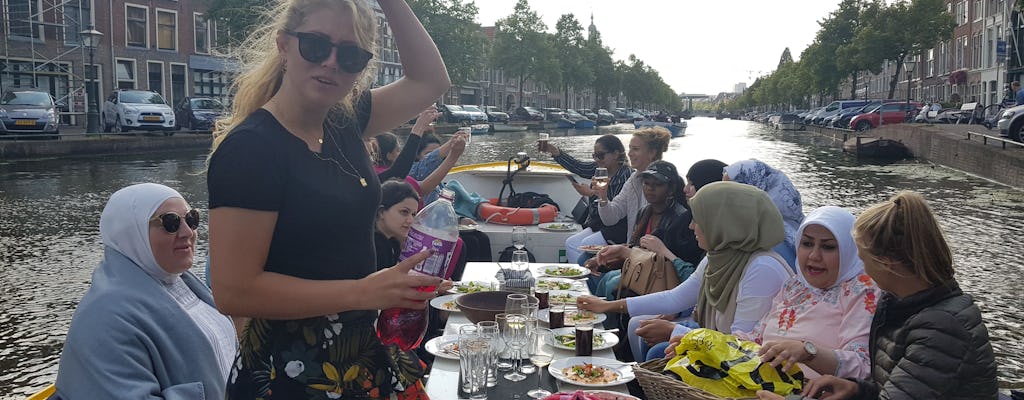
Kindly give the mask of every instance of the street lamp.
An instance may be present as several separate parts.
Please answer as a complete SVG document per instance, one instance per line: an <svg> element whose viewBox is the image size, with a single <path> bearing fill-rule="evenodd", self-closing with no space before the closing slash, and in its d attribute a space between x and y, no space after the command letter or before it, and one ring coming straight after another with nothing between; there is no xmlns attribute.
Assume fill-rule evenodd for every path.
<svg viewBox="0 0 1024 400"><path fill-rule="evenodd" d="M90 82L87 81L86 88L87 99L86 104L87 120L86 133L96 133L98 130L98 122L99 117L98 112L98 93L92 93ZM90 24L87 29L80 32L83 44L89 51L89 64L86 70L85 78L89 80L89 71L92 70L95 74L95 67L93 58L95 49L99 43L102 33L94 29L94 26ZM93 75L91 82L96 82L96 76Z"/></svg>
<svg viewBox="0 0 1024 400"><path fill-rule="evenodd" d="M905 110L908 114L911 113L910 100L911 102L911 80L913 72L916 66L916 55L907 55L904 61L904 67L907 73L907 101L906 105Z"/></svg>

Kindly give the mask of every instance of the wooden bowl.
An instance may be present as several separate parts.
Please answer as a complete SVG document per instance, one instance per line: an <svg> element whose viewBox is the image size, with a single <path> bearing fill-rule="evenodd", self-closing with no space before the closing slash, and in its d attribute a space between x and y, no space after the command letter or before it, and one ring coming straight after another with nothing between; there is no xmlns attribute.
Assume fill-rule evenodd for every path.
<svg viewBox="0 0 1024 400"><path fill-rule="evenodd" d="M514 292L506 291L485 291L474 293L466 294L456 298L456 303L460 309L471 322L476 323L483 321L494 321L496 314L505 312L506 297Z"/></svg>

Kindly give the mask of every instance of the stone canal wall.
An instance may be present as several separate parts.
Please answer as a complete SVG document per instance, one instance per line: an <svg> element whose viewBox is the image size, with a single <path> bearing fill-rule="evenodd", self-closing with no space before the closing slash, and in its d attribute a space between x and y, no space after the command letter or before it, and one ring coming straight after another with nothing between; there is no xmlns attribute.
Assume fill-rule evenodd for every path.
<svg viewBox="0 0 1024 400"><path fill-rule="evenodd" d="M179 134L168 137L158 134L140 134L136 136L116 136L110 135L65 137L60 140L42 140L0 141L0 160L35 158L106 155L123 154L195 148L210 148L212 141L210 134Z"/></svg>
<svg viewBox="0 0 1024 400"><path fill-rule="evenodd" d="M989 139L985 143L983 137L975 134L968 136L968 131L990 134L994 133L976 125L971 126L903 124L885 126L860 134L866 136L895 140L906 146L914 157L959 170L1004 184L1024 189L1024 148L1008 142L1005 149L1001 142ZM808 127L809 131L834 139L833 143L840 148L845 137L854 138L858 133L824 128Z"/></svg>

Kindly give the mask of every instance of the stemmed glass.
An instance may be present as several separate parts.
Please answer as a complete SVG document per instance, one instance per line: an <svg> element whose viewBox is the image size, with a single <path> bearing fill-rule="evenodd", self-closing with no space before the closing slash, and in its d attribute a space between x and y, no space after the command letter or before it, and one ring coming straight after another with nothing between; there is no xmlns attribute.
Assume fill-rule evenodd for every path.
<svg viewBox="0 0 1024 400"><path fill-rule="evenodd" d="M517 382L526 379L526 375L524 375L519 372L521 361L521 352L523 348L527 343L529 337L527 320L525 316L521 314L509 314L507 317L507 323L501 327L502 331L502 336L508 346L512 349L512 353L514 358L514 363L512 371L504 375L504 378L513 382Z"/></svg>
<svg viewBox="0 0 1024 400"><path fill-rule="evenodd" d="M512 229L512 242L514 247L518 250L523 250L525 247L528 239L527 234L527 228L524 226L514 226Z"/></svg>
<svg viewBox="0 0 1024 400"><path fill-rule="evenodd" d="M536 366L538 377L538 384L536 389L531 390L527 393L531 398L538 399L551 395L551 393L543 388L542 383L543 370L553 361L553 352L550 346L553 340L553 332L546 328L536 328L532 337L533 339L527 344L529 356L531 363Z"/></svg>
<svg viewBox="0 0 1024 400"><path fill-rule="evenodd" d="M529 260L528 253L524 250L514 250L512 256L512 270L517 272L515 278L525 278L525 272L528 268Z"/></svg>
<svg viewBox="0 0 1024 400"><path fill-rule="evenodd" d="M591 179L594 187L597 188L605 188L609 182L609 178L607 169L602 167L597 167Z"/></svg>
<svg viewBox="0 0 1024 400"><path fill-rule="evenodd" d="M500 371L506 371L511 370L514 365L511 361L512 356L509 352L510 348L504 340L504 336L501 333L505 331L508 321L508 313L500 313L495 315L495 321L497 324L499 331L498 341L502 343L498 344L500 349L498 352L497 357L496 369Z"/></svg>

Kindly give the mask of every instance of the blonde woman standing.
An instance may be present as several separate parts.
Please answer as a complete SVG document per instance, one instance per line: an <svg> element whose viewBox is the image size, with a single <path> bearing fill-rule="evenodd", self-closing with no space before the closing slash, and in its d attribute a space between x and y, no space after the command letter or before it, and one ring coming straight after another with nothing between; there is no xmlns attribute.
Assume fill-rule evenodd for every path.
<svg viewBox="0 0 1024 400"><path fill-rule="evenodd" d="M391 84L370 90L377 20L364 2L356 0L285 0L267 14L269 24L257 32L245 48L243 73L237 80L231 117L219 123L208 169L212 284L218 308L227 315L252 318L241 334L240 353L229 375L227 398L293 399L362 398L422 398L423 365L413 354L382 346L372 326L379 310L392 307L423 308L433 293L418 292L414 287L438 285L440 279L408 276L407 271L427 255L414 256L394 267L377 272L373 239L374 219L380 199L380 185L362 141L370 133L390 130L420 112L446 91L451 83L435 45L403 0L379 0L401 51L405 77Z"/></svg>

